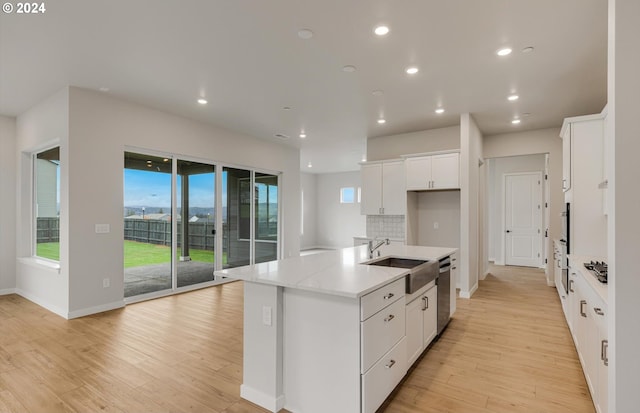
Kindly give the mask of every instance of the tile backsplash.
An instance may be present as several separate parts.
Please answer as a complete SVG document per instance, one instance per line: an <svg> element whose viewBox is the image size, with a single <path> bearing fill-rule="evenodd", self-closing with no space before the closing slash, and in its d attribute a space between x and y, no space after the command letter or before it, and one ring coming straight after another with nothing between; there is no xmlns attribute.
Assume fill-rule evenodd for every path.
<svg viewBox="0 0 640 413"><path fill-rule="evenodd" d="M366 226L367 236L373 238L405 239L405 215L367 215Z"/></svg>

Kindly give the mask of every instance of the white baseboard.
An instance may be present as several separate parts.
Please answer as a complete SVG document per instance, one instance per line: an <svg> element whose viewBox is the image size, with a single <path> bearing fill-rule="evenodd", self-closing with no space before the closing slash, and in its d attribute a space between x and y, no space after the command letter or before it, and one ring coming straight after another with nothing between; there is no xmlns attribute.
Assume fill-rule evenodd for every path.
<svg viewBox="0 0 640 413"><path fill-rule="evenodd" d="M93 314L99 313L116 309L121 308L125 306L124 300L114 302L110 303L101 305L68 312L67 316L66 318L70 319L77 318Z"/></svg>
<svg viewBox="0 0 640 413"><path fill-rule="evenodd" d="M68 310L64 309L50 303L36 296L22 290L16 287L15 293L40 306L68 320Z"/></svg>
<svg viewBox="0 0 640 413"><path fill-rule="evenodd" d="M476 283L471 289L470 291L466 291L460 290L459 296L462 298L470 299L471 297L475 292L478 288L478 284Z"/></svg>
<svg viewBox="0 0 640 413"><path fill-rule="evenodd" d="M241 388L241 397L266 409L272 412L277 412L284 408L285 400L284 395L281 395L275 398L260 391L250 387L242 383Z"/></svg>
<svg viewBox="0 0 640 413"><path fill-rule="evenodd" d="M8 289L0 289L0 295L7 295L16 293L16 289L14 288L10 288Z"/></svg>
<svg viewBox="0 0 640 413"><path fill-rule="evenodd" d="M494 261L494 265L505 266L505 262L503 261Z"/></svg>

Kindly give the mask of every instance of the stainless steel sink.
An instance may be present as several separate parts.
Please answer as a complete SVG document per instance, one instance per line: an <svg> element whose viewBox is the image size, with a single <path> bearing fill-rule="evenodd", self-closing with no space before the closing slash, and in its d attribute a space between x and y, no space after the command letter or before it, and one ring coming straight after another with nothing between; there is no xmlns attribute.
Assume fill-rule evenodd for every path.
<svg viewBox="0 0 640 413"><path fill-rule="evenodd" d="M392 267L407 269L410 269L410 273L406 277L406 293L410 294L413 293L437 278L439 266L437 261L420 260L394 257L389 257L366 263L368 265Z"/></svg>

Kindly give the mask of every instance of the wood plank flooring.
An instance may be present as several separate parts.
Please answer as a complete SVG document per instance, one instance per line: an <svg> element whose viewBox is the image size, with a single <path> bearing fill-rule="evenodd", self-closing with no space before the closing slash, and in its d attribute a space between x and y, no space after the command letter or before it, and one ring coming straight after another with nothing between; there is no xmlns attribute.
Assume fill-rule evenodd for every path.
<svg viewBox="0 0 640 413"><path fill-rule="evenodd" d="M250 413L266 411L238 397L242 377L242 283L237 282L131 305L126 308L70 321L65 320L16 295L0 296L0 412L185 412ZM393 413L442 412L590 412L594 410L569 332L564 321L555 289L547 287L542 271L510 267L495 267L471 300L458 300L458 310L444 334L419 361L379 411Z"/></svg>

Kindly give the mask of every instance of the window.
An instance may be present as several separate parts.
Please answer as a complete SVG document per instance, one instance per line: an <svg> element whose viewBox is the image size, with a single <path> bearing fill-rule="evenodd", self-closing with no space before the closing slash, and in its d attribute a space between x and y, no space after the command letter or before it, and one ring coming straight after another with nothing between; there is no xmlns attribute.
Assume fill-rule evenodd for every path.
<svg viewBox="0 0 640 413"><path fill-rule="evenodd" d="M59 233L60 199L60 148L56 147L36 154L34 156L34 196L35 238L34 255L38 257L56 261L60 259Z"/></svg>
<svg viewBox="0 0 640 413"><path fill-rule="evenodd" d="M345 187L340 189L340 203L344 204L349 203L354 203L355 201L355 189L352 187Z"/></svg>

